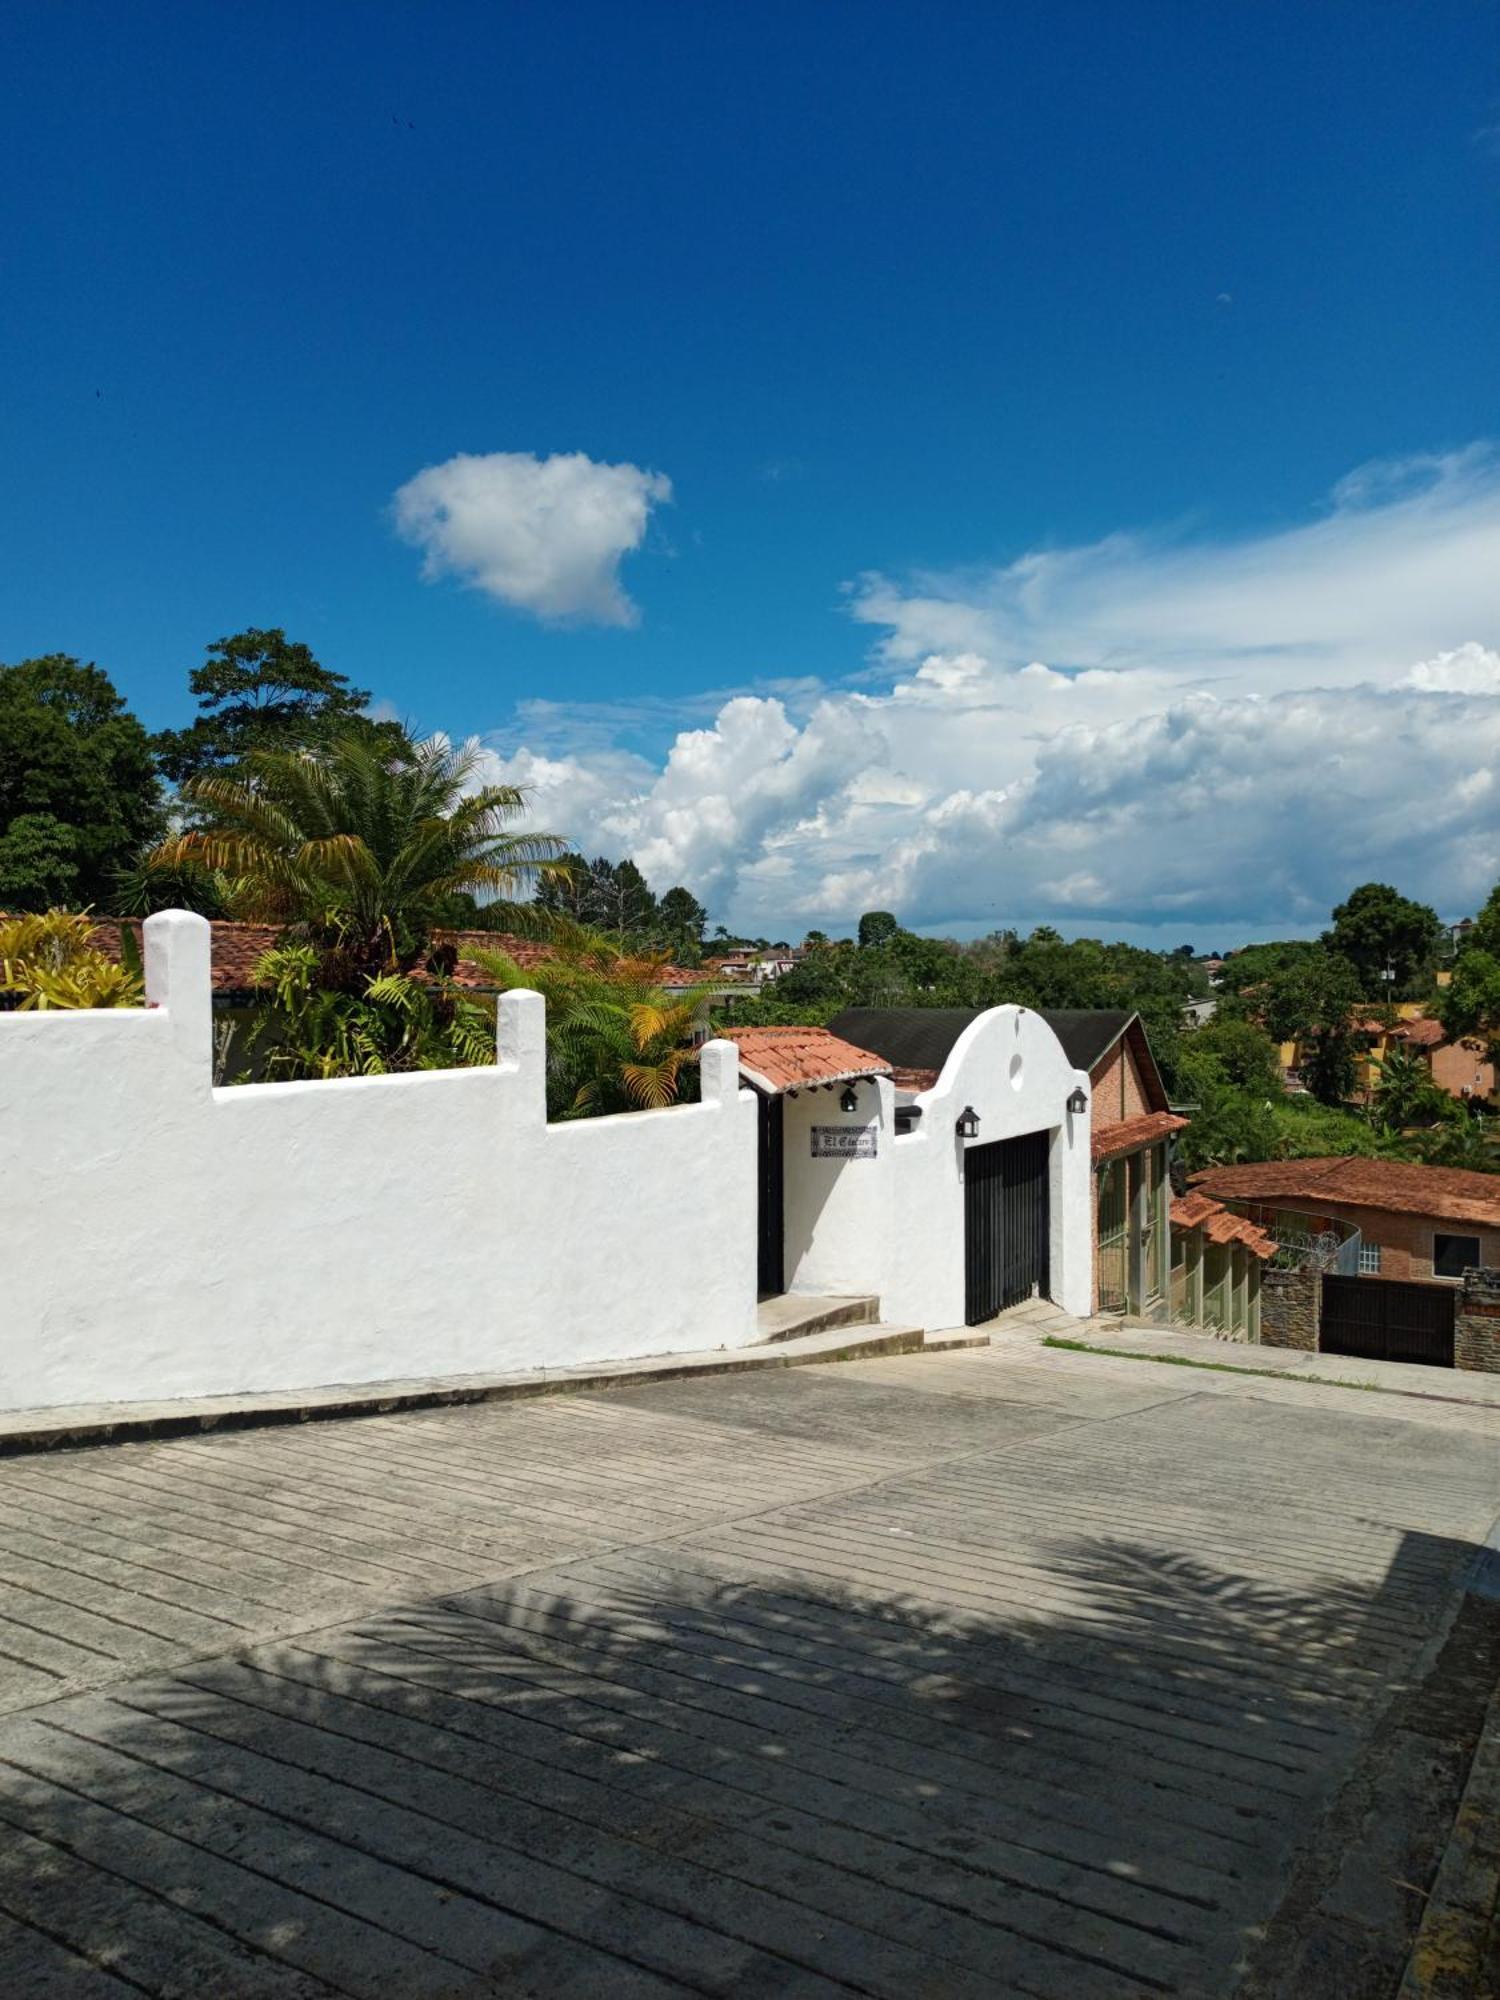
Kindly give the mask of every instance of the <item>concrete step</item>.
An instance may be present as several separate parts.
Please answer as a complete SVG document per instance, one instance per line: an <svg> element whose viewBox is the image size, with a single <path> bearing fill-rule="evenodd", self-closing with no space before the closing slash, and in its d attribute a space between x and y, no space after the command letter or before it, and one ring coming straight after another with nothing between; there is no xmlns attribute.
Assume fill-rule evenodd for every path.
<svg viewBox="0 0 1500 2000"><path fill-rule="evenodd" d="M854 1325L873 1325L879 1322L879 1299L872 1295L807 1296L784 1293L762 1300L757 1309L760 1342L774 1342L788 1340L813 1332Z"/></svg>
<svg viewBox="0 0 1500 2000"><path fill-rule="evenodd" d="M922 1352L930 1353L989 1347L992 1343L988 1333L972 1329L963 1328L937 1331L929 1330L923 1333Z"/></svg>

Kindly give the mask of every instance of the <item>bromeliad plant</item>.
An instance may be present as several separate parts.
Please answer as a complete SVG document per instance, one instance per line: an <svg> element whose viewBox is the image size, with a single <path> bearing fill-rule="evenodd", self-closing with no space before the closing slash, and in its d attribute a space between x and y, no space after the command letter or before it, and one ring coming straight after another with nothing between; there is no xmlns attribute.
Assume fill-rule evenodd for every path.
<svg viewBox="0 0 1500 2000"><path fill-rule="evenodd" d="M128 926L121 925L121 963L99 950L92 921L85 915L57 909L0 923L0 994L19 1011L28 1010L140 1007L145 999L136 939Z"/></svg>
<svg viewBox="0 0 1500 2000"><path fill-rule="evenodd" d="M698 991L668 992L663 985L667 954L621 955L617 943L564 921L557 925L551 937L552 957L524 969L502 951L475 950L473 956L500 989L529 988L540 991L547 1002L548 1114L558 1120L665 1107L697 1096L696 1035L705 994Z"/></svg>

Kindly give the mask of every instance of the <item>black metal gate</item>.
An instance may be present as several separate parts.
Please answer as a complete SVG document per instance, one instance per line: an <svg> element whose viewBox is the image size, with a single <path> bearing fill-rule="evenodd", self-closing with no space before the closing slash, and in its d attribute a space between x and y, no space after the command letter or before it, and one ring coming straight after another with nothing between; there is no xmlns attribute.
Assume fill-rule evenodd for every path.
<svg viewBox="0 0 1500 2000"><path fill-rule="evenodd" d="M784 1290L784 1171L783 1150L784 1100L780 1095L759 1095L758 1156L758 1292L762 1297L782 1294Z"/></svg>
<svg viewBox="0 0 1500 2000"><path fill-rule="evenodd" d="M1455 1290L1437 1285L1329 1275L1323 1278L1320 1348L1327 1352L1451 1367L1454 1363Z"/></svg>
<svg viewBox="0 0 1500 2000"><path fill-rule="evenodd" d="M1043 1132L964 1150L966 1324L978 1324L1037 1292L1046 1295L1049 1282L1048 1134Z"/></svg>

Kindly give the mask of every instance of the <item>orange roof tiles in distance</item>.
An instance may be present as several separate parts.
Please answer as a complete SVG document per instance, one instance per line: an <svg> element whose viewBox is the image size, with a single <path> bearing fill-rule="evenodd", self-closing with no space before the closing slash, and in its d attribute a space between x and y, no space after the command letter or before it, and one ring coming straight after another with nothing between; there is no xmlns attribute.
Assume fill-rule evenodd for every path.
<svg viewBox="0 0 1500 2000"><path fill-rule="evenodd" d="M1131 1151L1164 1138L1188 1125L1190 1121L1185 1117L1169 1112L1157 1111L1143 1114L1132 1119L1108 1125L1093 1132L1091 1143L1092 1158L1095 1162Z"/></svg>
<svg viewBox="0 0 1500 2000"><path fill-rule="evenodd" d="M1193 1177L1194 1185L1211 1196L1296 1206L1300 1201L1357 1207L1500 1227L1500 1176L1459 1169L1426 1166L1400 1161L1343 1156L1249 1163L1205 1169Z"/></svg>
<svg viewBox="0 0 1500 2000"><path fill-rule="evenodd" d="M723 1034L739 1046L741 1069L749 1081L772 1093L891 1073L891 1066L880 1057L836 1037L824 1028L793 1026L729 1028Z"/></svg>

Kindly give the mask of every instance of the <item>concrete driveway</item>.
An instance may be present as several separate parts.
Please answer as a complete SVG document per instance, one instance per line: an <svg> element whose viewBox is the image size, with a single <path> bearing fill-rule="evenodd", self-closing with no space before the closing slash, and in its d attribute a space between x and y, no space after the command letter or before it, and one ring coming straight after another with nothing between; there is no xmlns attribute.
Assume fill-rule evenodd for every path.
<svg viewBox="0 0 1500 2000"><path fill-rule="evenodd" d="M637 1993L1116 1996L1389 1992L1450 1816L1496 1638L1461 1583L1500 1506L1500 1415L1491 1410L1187 1371L1014 1343L990 1349L0 1461L0 1991L8 1995L632 1995Z"/></svg>

